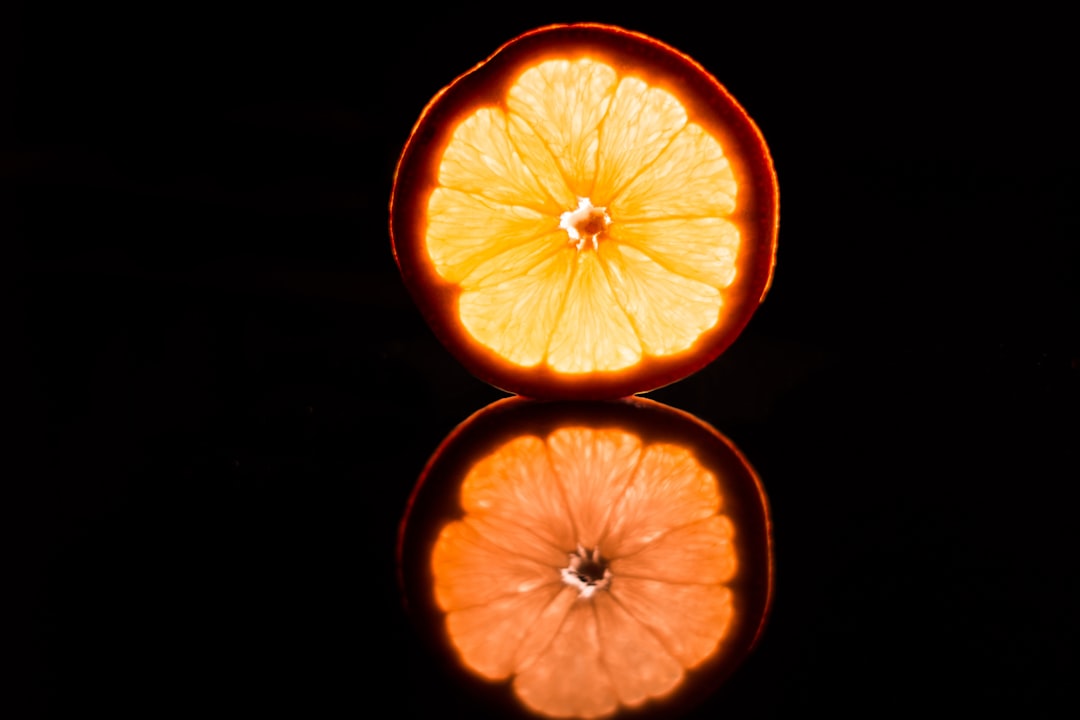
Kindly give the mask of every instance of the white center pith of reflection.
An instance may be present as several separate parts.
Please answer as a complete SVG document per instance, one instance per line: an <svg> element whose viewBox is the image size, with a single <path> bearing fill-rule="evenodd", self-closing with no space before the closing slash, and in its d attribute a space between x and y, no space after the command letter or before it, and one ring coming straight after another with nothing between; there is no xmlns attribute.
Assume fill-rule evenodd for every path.
<svg viewBox="0 0 1080 720"><path fill-rule="evenodd" d="M561 570L561 576L564 583L578 589L580 598L589 598L598 590L604 590L609 587L611 580L611 572L606 561L600 555L598 549L587 550L579 544L574 552L568 553L568 565Z"/></svg>

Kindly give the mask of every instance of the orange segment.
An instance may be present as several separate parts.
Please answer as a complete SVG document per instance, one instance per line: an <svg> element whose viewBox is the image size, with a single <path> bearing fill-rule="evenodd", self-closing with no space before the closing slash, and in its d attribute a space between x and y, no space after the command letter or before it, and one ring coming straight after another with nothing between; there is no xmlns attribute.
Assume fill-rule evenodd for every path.
<svg viewBox="0 0 1080 720"><path fill-rule="evenodd" d="M578 197L585 197L591 192L596 172L599 135L618 77L614 68L586 59L576 61L558 60L543 62L525 71L508 91L506 101L509 112L519 117L543 142L570 190ZM544 153L534 150L539 157L538 164L543 165L546 158ZM530 154L526 163L535 158Z"/></svg>
<svg viewBox="0 0 1080 720"><path fill-rule="evenodd" d="M668 355L690 348L700 335L715 324L722 299L718 289L689 276L672 271L631 245L621 247L613 243L601 248L599 254L605 265L605 278L617 305L633 328L640 349L633 360L640 358L642 352L654 355Z"/></svg>
<svg viewBox="0 0 1080 720"><path fill-rule="evenodd" d="M539 397L611 397L654 388L701 368L728 345L746 322L767 288L775 255L776 209L775 181L769 156L754 125L715 80L689 59L655 40L604 25L550 27L522 36L441 94L425 112L400 162L391 206L395 253L411 288L439 336L478 375L508 389Z"/></svg>
<svg viewBox="0 0 1080 720"><path fill-rule="evenodd" d="M547 344L546 364L553 370L568 373L583 373L620 370L637 362L641 356L641 342L630 318L620 306L605 272L603 259L594 250L579 254L575 259L575 272L565 293L563 305Z"/></svg>
<svg viewBox="0 0 1080 720"><path fill-rule="evenodd" d="M719 142L699 125L691 124L681 130L664 149L660 157L634 175L625 190L611 200L612 212L618 214L624 221L637 220L656 220L685 217L727 217L736 210L736 198L739 188L730 165Z"/></svg>
<svg viewBox="0 0 1080 720"><path fill-rule="evenodd" d="M648 446L641 464L649 471L634 474L610 510L610 518L601 551L608 557L615 557L617 548L620 555L633 555L672 528L714 516L721 510L720 496L715 477L699 465L689 450L676 445L666 443Z"/></svg>
<svg viewBox="0 0 1080 720"><path fill-rule="evenodd" d="M634 77L624 77L619 82L604 122L596 153L600 171L589 193L602 205L609 205L618 197L623 188L653 165L672 139L687 123L686 109L676 98L666 91L652 87L642 80Z"/></svg>
<svg viewBox="0 0 1080 720"><path fill-rule="evenodd" d="M538 638L544 647L548 644L560 625L562 616L552 617L550 612L553 608L565 611L564 605L572 600L571 591L552 584L531 592L505 596L481 605L453 612L447 617L447 628L461 654L471 669L487 679L500 680L511 676L522 663L521 655L527 661L537 654L527 652L534 643L528 643L530 636Z"/></svg>
<svg viewBox="0 0 1080 720"><path fill-rule="evenodd" d="M612 573L624 576L651 579L672 583L722 583L728 581L734 576L736 568L735 554L732 542L733 529L729 520L722 516L714 516L672 529L644 547L639 551L624 557L616 554L611 563Z"/></svg>
<svg viewBox="0 0 1080 720"><path fill-rule="evenodd" d="M740 242L738 228L727 219L716 217L694 218L670 218L655 220L626 221L610 228L610 236L617 241L616 247L630 247L647 256L658 265L677 275L716 288L726 287L735 281L736 261Z"/></svg>
<svg viewBox="0 0 1080 720"><path fill-rule="evenodd" d="M461 283L472 273L494 259L523 245L535 248L538 240L547 240L539 245L540 249L552 248L550 241L558 227L550 218L524 206L507 206L485 197L446 188L439 188L432 195L429 208L431 212L428 230L428 251L434 264L443 277L455 283ZM505 259L500 259L493 267L509 273L511 277L520 277L522 269L535 267L536 260L522 264L507 263ZM502 240L496 246L491 243L491 233L496 233Z"/></svg>
<svg viewBox="0 0 1080 720"><path fill-rule="evenodd" d="M493 532L492 526L470 521L450 524L441 532L434 561L446 569L453 582L436 583L436 600L444 610L457 611L486 605L509 595L516 595L559 582L559 573L551 567L562 562L564 553L550 559L520 554L520 548L513 543L517 539L503 527L501 533Z"/></svg>
<svg viewBox="0 0 1080 720"><path fill-rule="evenodd" d="M610 714L618 707L618 697L610 676L601 660L601 642L594 612L590 604L574 602L547 648L514 679L513 688L518 697L533 711L547 716L560 717L592 718Z"/></svg>
<svg viewBox="0 0 1080 720"><path fill-rule="evenodd" d="M641 452L641 441L634 436L617 430L597 430L585 428L557 430L547 438L547 448L554 475L565 498L574 533L573 542L564 546L564 554L579 545L589 548L597 547L604 536L612 508L611 498L619 497L637 468Z"/></svg>
<svg viewBox="0 0 1080 720"><path fill-rule="evenodd" d="M600 645L600 656L603 667L611 681L620 704L627 707L636 707L651 697L663 696L677 686L683 677L683 665L668 652L651 628L631 615L616 595L598 594L593 602Z"/></svg>
<svg viewBox="0 0 1080 720"><path fill-rule="evenodd" d="M540 257L527 271L514 272L522 267L511 262L517 255L511 254L508 264L480 280L476 289L464 289L459 298L460 322L472 336L491 350L519 366L530 367L540 364L548 354L551 335L555 332L564 308L564 297L570 291L576 259L569 248L559 246L551 253L548 247L536 244L523 249L529 258Z"/></svg>
<svg viewBox="0 0 1080 720"><path fill-rule="evenodd" d="M558 207L553 209L553 213L574 205L578 197L567 183L567 177L550 147L528 122L521 115L509 113L507 128L510 140L522 156L528 158L529 166L548 195L558 203Z"/></svg>
<svg viewBox="0 0 1080 720"><path fill-rule="evenodd" d="M723 585L690 583L678 584L628 577L620 582L619 601L629 614L636 618L656 636L668 652L687 668L693 668L714 653L727 632L733 614L732 591ZM665 608L674 606L683 609L678 613L665 612Z"/></svg>
<svg viewBox="0 0 1080 720"><path fill-rule="evenodd" d="M439 174L439 184L443 187L490 199L505 206L521 205L551 215L561 211L562 203L552 197L529 166L537 163L526 163L516 147L504 112L496 108L484 108L468 118L458 126L442 158ZM525 156L531 159L536 153L535 149L524 148ZM566 189L556 194L566 202ZM439 210L432 213L432 217L438 217ZM539 171L546 169L540 164Z"/></svg>
<svg viewBox="0 0 1080 720"><path fill-rule="evenodd" d="M545 443L539 437L525 436L514 439L503 448L503 452L490 454L474 466L462 485L460 502L463 510L472 518L500 519L527 529L561 553L575 542L575 531L567 504L567 498L559 482Z"/></svg>

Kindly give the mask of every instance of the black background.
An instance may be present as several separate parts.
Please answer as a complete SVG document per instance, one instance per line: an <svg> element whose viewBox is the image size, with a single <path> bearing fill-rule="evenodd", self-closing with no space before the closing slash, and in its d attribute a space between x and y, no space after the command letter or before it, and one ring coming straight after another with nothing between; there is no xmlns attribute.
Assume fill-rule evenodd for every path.
<svg viewBox="0 0 1080 720"><path fill-rule="evenodd" d="M870 15L713 7L699 17L682 5L635 11L621 4L589 3L578 11L523 7L428 8L418 5L191 3L26 3L6 4L2 14L3 252L8 407L6 595L14 597L15 716L169 717L207 711L369 714L382 702L405 718L473 707L431 659L401 611L394 580L393 539L410 490L427 457L455 424L502 394L471 377L434 340L399 281L387 237L387 206L396 159L421 108L437 90L522 30L555 21L600 20L648 33L681 49L708 67L756 119L772 149L781 186L780 254L773 290L736 345L703 372L650 396L698 415L735 441L762 475L773 508L778 583L771 620L757 652L699 712L700 717L786 717L812 709L848 718L932 709L1044 712L1073 699L1078 635L1074 485L1080 478L1080 326L1075 81L1064 18L1038 14L952 18L916 8Z"/></svg>

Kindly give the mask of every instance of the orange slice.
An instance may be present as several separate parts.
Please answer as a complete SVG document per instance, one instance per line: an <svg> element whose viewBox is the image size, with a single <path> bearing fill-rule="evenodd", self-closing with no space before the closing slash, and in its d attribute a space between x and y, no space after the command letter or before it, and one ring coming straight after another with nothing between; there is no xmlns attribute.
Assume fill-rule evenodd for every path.
<svg viewBox="0 0 1080 720"><path fill-rule="evenodd" d="M770 156L759 130L727 91L696 62L657 40L616 27L586 24L546 27L521 35L439 93L424 110L399 160L391 202L391 231L395 256L408 288L437 336L471 372L501 389L536 398L614 398L650 390L688 376L710 362L737 337L768 290L775 259L778 216L777 184Z"/></svg>
<svg viewBox="0 0 1080 720"><path fill-rule="evenodd" d="M538 404L512 398L489 407L468 420L437 451L421 479L402 527L400 562L410 606L436 618L428 634L443 639L458 663L473 675L508 688L515 702L532 714L556 717L602 717L626 708L647 709L668 718L681 700L711 689L738 665L760 633L771 592L771 560L767 506L757 476L731 444L713 429L679 411L641 399L613 404Z"/></svg>

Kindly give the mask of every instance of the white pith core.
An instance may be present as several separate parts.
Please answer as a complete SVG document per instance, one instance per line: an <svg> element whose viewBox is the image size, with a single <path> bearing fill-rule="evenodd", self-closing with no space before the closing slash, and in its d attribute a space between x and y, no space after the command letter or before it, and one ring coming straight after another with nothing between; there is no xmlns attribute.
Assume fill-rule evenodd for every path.
<svg viewBox="0 0 1080 720"><path fill-rule="evenodd" d="M564 583L579 590L579 597L589 598L598 590L604 590L609 587L611 580L611 572L606 562L599 554L599 549L586 550L579 544L576 551L568 554L568 566L561 570L561 576Z"/></svg>
<svg viewBox="0 0 1080 720"><path fill-rule="evenodd" d="M598 238L610 224L611 220L604 207L594 207L588 198L578 197L578 206L575 210L563 212L560 218L559 227L567 232L570 242L575 245L577 250L582 250L588 247L595 250L598 246Z"/></svg>

